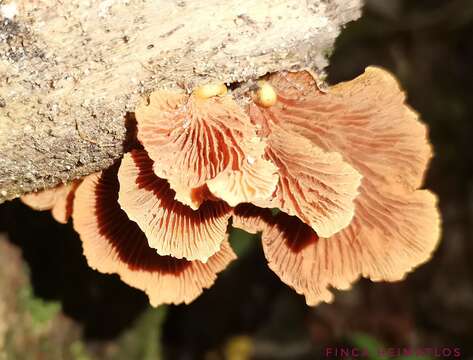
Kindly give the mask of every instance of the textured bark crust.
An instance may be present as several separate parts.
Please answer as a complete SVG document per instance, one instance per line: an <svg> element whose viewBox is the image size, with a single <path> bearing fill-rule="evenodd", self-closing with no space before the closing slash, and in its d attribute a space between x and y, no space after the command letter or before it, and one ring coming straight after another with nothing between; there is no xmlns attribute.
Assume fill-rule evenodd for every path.
<svg viewBox="0 0 473 360"><path fill-rule="evenodd" d="M156 88L181 86L189 90L197 85L216 80L231 83L251 80L270 72L308 67L320 71L327 65L327 57L342 26L360 16L361 0L206 0L175 1L171 0L5 0L0 2L0 202L17 197L26 192L54 186L105 168L123 154L126 135L125 119L144 95Z"/></svg>

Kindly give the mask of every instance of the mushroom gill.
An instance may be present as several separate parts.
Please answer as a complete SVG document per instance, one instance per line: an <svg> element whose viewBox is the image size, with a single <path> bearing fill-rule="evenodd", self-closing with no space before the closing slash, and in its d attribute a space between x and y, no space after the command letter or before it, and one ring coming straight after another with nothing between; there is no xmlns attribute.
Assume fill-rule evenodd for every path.
<svg viewBox="0 0 473 360"><path fill-rule="evenodd" d="M150 94L149 103L141 104L136 110L136 115L139 140L154 163L154 171L158 177L167 180L174 191L176 199L196 210L208 197L208 192L234 206L239 203L265 199L273 193L277 183L276 166L262 158L265 145L257 135L255 129L245 111L229 96L217 96L207 97L197 96L202 91L189 95L181 92L160 90Z"/></svg>
<svg viewBox="0 0 473 360"><path fill-rule="evenodd" d="M73 207L73 201L76 188L81 182L77 180L67 184L61 184L56 187L26 194L20 197L21 201L32 209L39 211L51 210L51 213L54 219L60 223L66 224L72 213Z"/></svg>
<svg viewBox="0 0 473 360"><path fill-rule="evenodd" d="M153 307L165 303L191 303L205 288L209 288L215 280L217 273L223 270L235 257L227 241L223 241L220 250L210 257L205 264L197 260L192 261L159 255L156 250L149 247L146 237L137 224L129 219L125 212L121 209L118 200L120 186L117 177L119 164L116 164L100 173L89 175L77 189L73 214L74 229L78 232L82 241L84 253L89 265L93 268L104 273L117 273L124 282L147 293Z"/></svg>

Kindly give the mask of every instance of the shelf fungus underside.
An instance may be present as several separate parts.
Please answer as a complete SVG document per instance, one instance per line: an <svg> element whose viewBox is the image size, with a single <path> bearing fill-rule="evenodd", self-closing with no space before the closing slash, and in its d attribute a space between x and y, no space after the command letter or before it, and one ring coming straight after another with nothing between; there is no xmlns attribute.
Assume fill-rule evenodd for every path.
<svg viewBox="0 0 473 360"><path fill-rule="evenodd" d="M37 210L51 209L56 220L65 223L72 214L73 228L79 233L89 266L101 272L118 274L124 282L146 292L154 306L164 303L189 303L213 284L218 274L236 257L229 244L230 224L251 233L259 233L268 265L285 283L304 296L309 305L333 301L332 289L347 289L361 276L376 281L399 281L415 268L429 259L439 242L441 225L436 196L429 191L420 189L432 153L426 127L405 101L405 96L395 78L382 68L369 67L359 77L321 91L314 76L308 71L275 73L260 79L257 90L247 94L247 101L237 102L223 84L210 84L196 89L190 94L173 90L157 90L136 107L138 145L113 166L73 183L22 197L25 203Z"/></svg>

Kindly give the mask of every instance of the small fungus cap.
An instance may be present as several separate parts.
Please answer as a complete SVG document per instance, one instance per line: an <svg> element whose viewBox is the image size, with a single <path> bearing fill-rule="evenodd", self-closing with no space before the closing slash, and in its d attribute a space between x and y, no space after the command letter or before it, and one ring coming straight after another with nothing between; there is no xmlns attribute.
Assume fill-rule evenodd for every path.
<svg viewBox="0 0 473 360"><path fill-rule="evenodd" d="M144 150L135 150L124 155L118 174L120 186L119 199L120 206L127 214L129 218L137 223L147 237L149 246L155 249L161 255L168 255L189 260L198 260L206 262L209 257L218 252L226 236L228 221L231 216L232 209L222 201L205 201L196 211L174 199L175 193L169 186L168 182L156 176L153 170L153 162Z"/></svg>
<svg viewBox="0 0 473 360"><path fill-rule="evenodd" d="M225 201L231 206L235 206L239 203L265 199L271 196L275 189L278 180L276 167L271 163L263 159L265 144L257 135L255 129L246 113L229 95L208 97L195 94L188 95L180 92L159 90L151 94L148 104L142 104L136 110L138 138L154 163L154 171L157 176L168 181L176 194L174 198L196 210L208 197L208 192Z"/></svg>
<svg viewBox="0 0 473 360"><path fill-rule="evenodd" d="M420 187L428 163L432 156L432 149L427 138L427 128L418 118L418 114L405 104L405 96L394 76L385 70L375 67L368 67L364 74L351 81L344 82L330 87L326 93L320 91L312 74L308 72L286 73L277 73L270 76L267 80L278 94L278 102L268 109L255 105L251 106L254 114L259 110L267 127L277 124L288 130L302 135L326 151L340 153L344 159L365 177L375 178L384 183L402 186L409 190L414 190Z"/></svg>
<svg viewBox="0 0 473 360"><path fill-rule="evenodd" d="M177 304L182 303L190 303L215 281L217 273L222 270L236 257L226 240L222 242L220 250L211 256L205 264L197 260L190 261L157 254L156 250L149 247L146 237L137 224L129 219L118 203L119 182L117 177L118 169L118 163L105 171L87 176L77 190L73 214L74 229L79 233L82 242L84 253L89 265L93 268L104 273L118 273L124 282L147 293L153 307L165 303Z"/></svg>
<svg viewBox="0 0 473 360"><path fill-rule="evenodd" d="M321 236L328 237L345 228L351 221L355 212L354 200L358 194L358 190L361 180L361 174L345 161L339 153L329 153L314 144L306 138L294 132L288 131L274 124L267 138L267 145L265 157L277 166L279 170L279 181L273 197L267 200L253 202L256 206L270 208L278 208L290 215L297 216L311 227Z"/></svg>
<svg viewBox="0 0 473 360"><path fill-rule="evenodd" d="M74 194L77 187L80 182L79 181L75 181L69 184L61 184L54 188L31 193L21 196L20 198L23 203L35 210L41 211L50 210L54 219L60 223L66 224L72 213Z"/></svg>

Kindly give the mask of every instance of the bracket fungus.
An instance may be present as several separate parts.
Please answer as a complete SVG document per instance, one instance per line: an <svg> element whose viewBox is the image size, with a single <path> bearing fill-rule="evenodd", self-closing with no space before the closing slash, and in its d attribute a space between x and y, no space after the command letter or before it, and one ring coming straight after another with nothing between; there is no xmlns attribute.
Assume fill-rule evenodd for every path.
<svg viewBox="0 0 473 360"><path fill-rule="evenodd" d="M51 213L54 219L60 223L66 224L72 214L74 194L76 189L80 182L76 180L69 184L62 184L57 186L57 187L27 194L20 197L21 201L33 209L38 211L51 210Z"/></svg>
<svg viewBox="0 0 473 360"><path fill-rule="evenodd" d="M428 260L439 242L440 220L436 196L427 190L419 190L432 152L425 125L420 122L417 115L405 102L405 97L394 77L385 70L370 67L356 79L321 90L314 75L308 71L274 73L261 80L257 92L248 95L246 108L236 102L223 84L210 84L196 89L190 93L158 89L136 109L137 137L143 148L131 150L120 162L101 172L87 176L80 185L24 197L23 201L42 209L65 209L64 201L74 196L73 223L82 240L84 252L90 266L102 272L119 274L123 281L146 292L152 304L190 302L213 283L216 277L235 257L227 239L229 219L233 218L232 225L252 233L261 233L263 248L270 267L283 281L305 297L309 305L333 301L332 289L347 289L361 276L377 281L394 281L402 279L412 269ZM273 208L281 210L274 215Z"/></svg>
<svg viewBox="0 0 473 360"><path fill-rule="evenodd" d="M262 158L264 152L265 144L257 135L247 113L229 96L222 95L216 91L213 84L209 90L198 88L197 93L188 94L172 91L157 91L151 94L148 105L145 103L138 107L135 114L137 119L138 139L154 162L154 171L157 176L168 181L171 187L176 193L176 199L196 210L208 196L208 192L227 202L232 207L239 203L267 199L273 192L277 184L276 166Z"/></svg>
<svg viewBox="0 0 473 360"><path fill-rule="evenodd" d="M308 175L297 177L290 184L280 172L280 185L272 200L289 208L275 217L269 216L268 210L260 209L236 208L233 225L254 232L261 231L264 251L271 269L286 283L305 296L308 304L315 305L322 301L329 302L334 298L329 288L346 289L361 275L375 281L395 281L403 279L406 273L429 259L440 239L440 219L436 196L427 190L416 190L421 186L424 173L432 154L425 125L420 122L416 113L405 104L405 97L395 78L382 68L368 67L364 74L353 80L333 86L325 92L320 91L312 74L308 72L270 74L267 80L277 94L277 100L272 107L262 106L256 102L250 105L249 111L253 122L266 132L264 136L268 138L269 153L274 152L272 137L282 136L288 149L294 141L299 144L301 136L321 151L339 154L339 159L362 175L358 193L354 198L354 216L348 224L343 223L340 229L329 236L320 232L315 224L298 212L312 192L304 191L303 185ZM330 212L325 212L327 224L342 217L330 217ZM341 175L339 171L334 172L329 169L322 172L327 176ZM329 184L328 190L334 190L336 176ZM329 208L321 206L320 215ZM346 172L346 176L356 179L352 173ZM292 191L283 192L283 184ZM293 158L295 163L300 163L299 158ZM324 199L316 193L315 198ZM333 193L340 195L339 189Z"/></svg>
<svg viewBox="0 0 473 360"><path fill-rule="evenodd" d="M146 292L150 299L150 303L154 306L164 303L188 303L195 299L204 289L212 285L218 272L222 271L235 256L226 239L222 242L220 250L211 256L206 263L159 255L156 250L149 247L145 234L136 223L129 219L125 211L121 209L118 200L119 196L118 163L110 168L99 173L87 176L77 190L73 216L74 228L80 235L82 241L85 257L92 268L104 273L117 273L125 283L142 290Z"/></svg>
<svg viewBox="0 0 473 360"><path fill-rule="evenodd" d="M224 201L206 201L200 205L199 210L194 210L174 199L174 192L166 181L157 177L153 171L153 163L144 150L135 150L124 155L118 174L120 188L118 201L131 220L135 221L146 235L150 247L154 248L161 255L168 255L189 260L199 260L204 262L220 249L221 243L225 240L228 221L231 216L232 210Z"/></svg>

